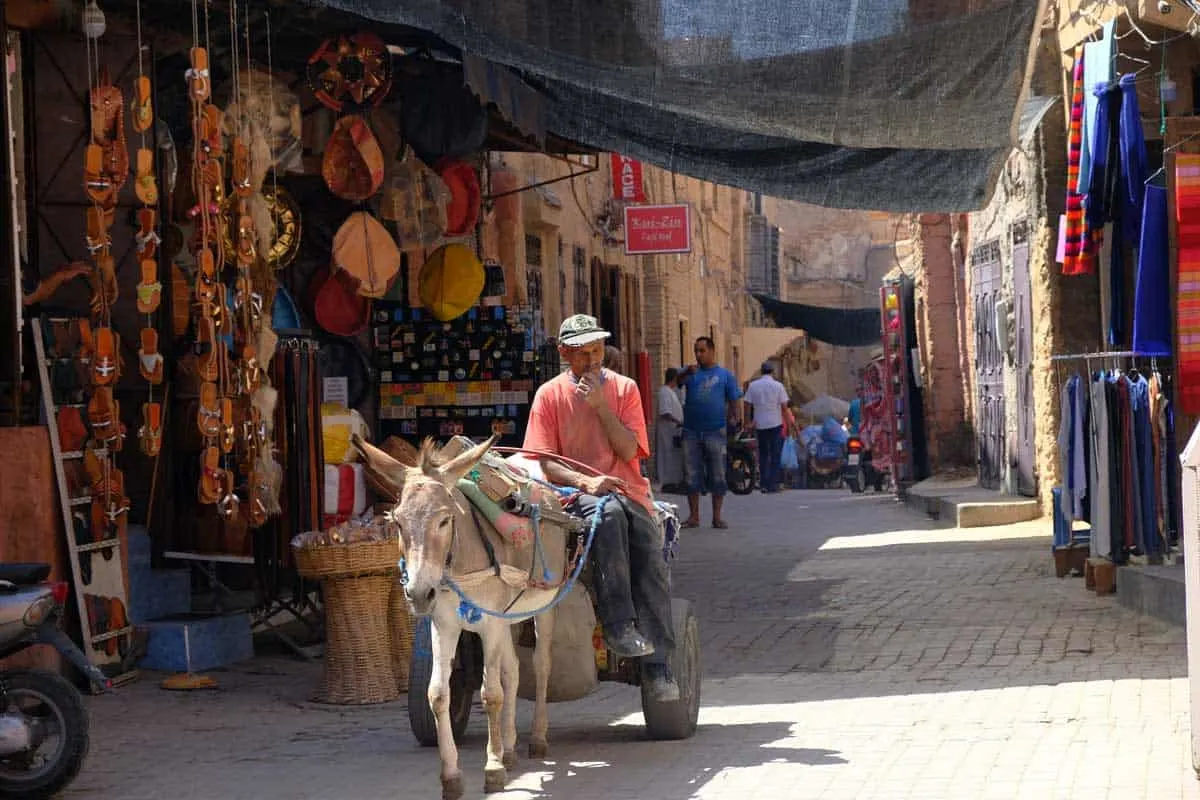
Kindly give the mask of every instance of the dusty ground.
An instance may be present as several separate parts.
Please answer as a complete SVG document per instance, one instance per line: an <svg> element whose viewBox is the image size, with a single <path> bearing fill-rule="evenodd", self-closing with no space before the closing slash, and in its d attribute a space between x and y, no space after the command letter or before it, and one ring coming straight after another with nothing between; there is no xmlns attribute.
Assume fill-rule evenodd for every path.
<svg viewBox="0 0 1200 800"><path fill-rule="evenodd" d="M610 684L586 700L551 707L551 760L521 763L499 800L742 800L763 797L869 800L1003 798L1116 800L1200 798L1188 751L1187 689L1183 631L1134 614L1085 591L1079 579L1056 580L1050 568L1048 522L1003 529L937 530L886 498L829 490L729 499L730 531L690 530L675 572L678 594L695 600L702 629L705 677L700 731L690 742L656 743L643 739L637 690ZM89 762L68 797L171 800L265 798L362 800L439 797L436 752L415 745L402 702L361 709L329 708L307 702L320 668L278 655L256 659L221 674L218 693L164 693L152 675L114 695L92 699L93 745ZM468 798L481 797L484 734L478 709L463 754ZM530 704L522 703L519 719L527 732Z"/></svg>

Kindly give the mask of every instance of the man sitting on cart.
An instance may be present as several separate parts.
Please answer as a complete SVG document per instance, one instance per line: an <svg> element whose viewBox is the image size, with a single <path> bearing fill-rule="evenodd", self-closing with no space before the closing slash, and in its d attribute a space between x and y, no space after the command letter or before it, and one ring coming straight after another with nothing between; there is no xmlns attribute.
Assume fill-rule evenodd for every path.
<svg viewBox="0 0 1200 800"><path fill-rule="evenodd" d="M663 536L651 498L649 481L641 475L640 461L650 456L640 391L632 379L602 368L608 334L593 316L578 314L563 320L558 337L559 353L569 369L540 387L533 400L523 448L562 456L593 468L595 475L578 472L566 464L545 456L539 460L547 481L581 490L579 510L589 519L603 497L613 494L605 505L590 551L597 608L608 646L620 657L643 657L645 681L656 700L672 703L680 694L666 660L675 647L667 566L663 554Z"/></svg>

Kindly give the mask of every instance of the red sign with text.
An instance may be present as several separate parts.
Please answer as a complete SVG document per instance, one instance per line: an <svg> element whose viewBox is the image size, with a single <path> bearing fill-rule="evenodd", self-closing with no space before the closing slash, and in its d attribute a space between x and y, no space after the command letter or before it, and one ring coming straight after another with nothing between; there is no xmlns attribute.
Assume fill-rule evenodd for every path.
<svg viewBox="0 0 1200 800"><path fill-rule="evenodd" d="M631 158L614 153L610 156L612 161L613 193L614 199L627 202L640 203L646 201L643 186L643 172L641 162Z"/></svg>
<svg viewBox="0 0 1200 800"><path fill-rule="evenodd" d="M629 255L691 252L690 206L686 204L672 205L652 205L628 206L624 208L625 253Z"/></svg>

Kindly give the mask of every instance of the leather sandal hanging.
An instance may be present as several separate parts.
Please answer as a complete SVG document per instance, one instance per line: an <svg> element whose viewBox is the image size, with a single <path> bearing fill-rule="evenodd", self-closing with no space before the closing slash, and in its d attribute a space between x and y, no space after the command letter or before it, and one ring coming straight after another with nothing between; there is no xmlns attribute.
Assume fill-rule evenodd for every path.
<svg viewBox="0 0 1200 800"><path fill-rule="evenodd" d="M131 117L133 130L141 134L147 131L154 125L154 115L152 103L152 89L150 79L143 75L135 79L133 97L131 101Z"/></svg>
<svg viewBox="0 0 1200 800"><path fill-rule="evenodd" d="M101 327L96 332L96 354L92 364L92 378L95 386L108 386L114 383L117 377L117 364L118 356L117 351L116 337L111 327Z"/></svg>
<svg viewBox="0 0 1200 800"><path fill-rule="evenodd" d="M205 449L202 458L202 470L198 490L198 500L201 504L208 505L216 504L221 498L224 479L223 475L224 471L220 468L220 453L218 447L210 446Z"/></svg>
<svg viewBox="0 0 1200 800"><path fill-rule="evenodd" d="M141 261L153 259L157 252L157 248L160 243L161 239L156 230L157 212L152 208L143 208L138 210L137 215L139 227L138 231L135 235L135 243L137 250L137 258Z"/></svg>
<svg viewBox="0 0 1200 800"><path fill-rule="evenodd" d="M162 407L160 403L154 402L148 402L143 405L142 412L143 423L138 431L139 441L139 448L144 455L152 458L158 455L161 449L162 435Z"/></svg>
<svg viewBox="0 0 1200 800"><path fill-rule="evenodd" d="M200 434L206 438L217 438L221 433L221 407L216 383L206 382L201 385L201 389L197 414L197 423Z"/></svg>
<svg viewBox="0 0 1200 800"><path fill-rule="evenodd" d="M137 150L136 157L135 193L138 199L147 206L157 205L158 200L158 190L154 170L154 155L152 150L144 147Z"/></svg>
<svg viewBox="0 0 1200 800"><path fill-rule="evenodd" d="M137 308L140 313L147 314L153 314L160 307L162 291L162 285L158 279L157 262L153 259L146 259L141 261L141 280L136 287L137 297Z"/></svg>
<svg viewBox="0 0 1200 800"><path fill-rule="evenodd" d="M150 385L157 385L162 382L164 370L164 358L158 349L158 331L150 326L141 330L140 336L141 346L139 350L139 373Z"/></svg>

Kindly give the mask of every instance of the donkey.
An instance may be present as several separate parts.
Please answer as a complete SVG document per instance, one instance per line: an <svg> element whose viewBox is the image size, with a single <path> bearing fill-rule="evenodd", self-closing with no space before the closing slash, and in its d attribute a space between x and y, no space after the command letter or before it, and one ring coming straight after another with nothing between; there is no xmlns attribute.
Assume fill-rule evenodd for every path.
<svg viewBox="0 0 1200 800"><path fill-rule="evenodd" d="M533 557L532 548L516 549L470 508L468 500L457 487L457 481L467 475L495 443L497 436L443 463L430 439L423 443L415 465L406 465L355 435L351 442L364 459L372 482L398 499L391 516L399 526L407 573L405 594L416 615L431 616L433 666L428 698L436 722L443 800L457 800L464 793L450 716L450 674L460 634L464 629L480 635L483 647L483 683L481 695L488 722L485 792L503 791L507 781L507 769L515 767L517 738L515 717L518 681L518 662L510 626L518 621L486 615L472 623L459 616L459 597L443 583L446 576L454 578L477 606L488 609L537 609L549 599L546 589L528 591L525 583ZM547 696L555 613L553 609L535 617L536 643L533 657L536 697L529 753L534 759L546 756L548 723ZM565 532L547 525L542 530L547 566L559 576L566 567ZM489 545L502 569L496 570L488 553Z"/></svg>

